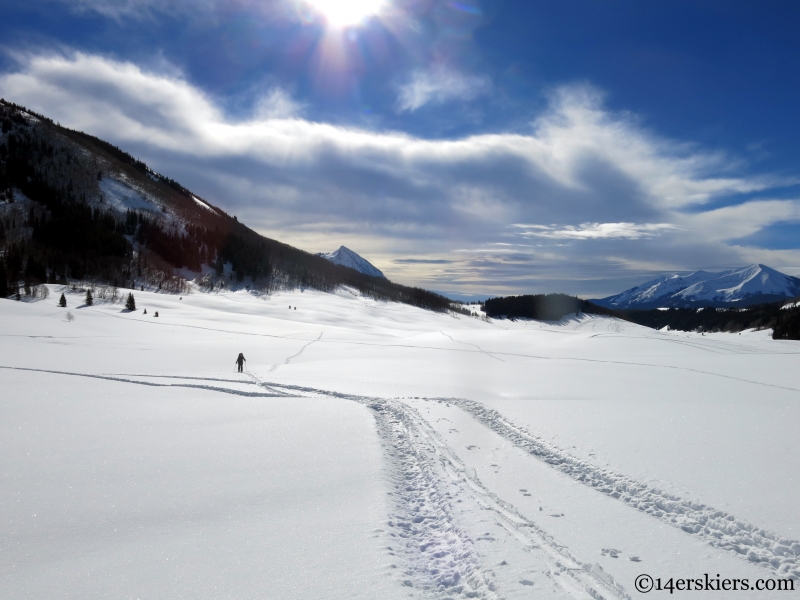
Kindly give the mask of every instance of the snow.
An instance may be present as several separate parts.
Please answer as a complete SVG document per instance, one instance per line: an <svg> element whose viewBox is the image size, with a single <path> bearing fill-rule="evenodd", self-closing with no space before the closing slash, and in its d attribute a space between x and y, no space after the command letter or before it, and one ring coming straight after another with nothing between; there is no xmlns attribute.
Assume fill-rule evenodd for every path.
<svg viewBox="0 0 800 600"><path fill-rule="evenodd" d="M663 276L621 293L598 301L604 306L619 308L641 308L656 304L665 305L679 305L696 302L717 303L733 303L765 296L781 296L792 298L800 295L800 279L788 276L764 265L759 264L713 273L698 271L684 277L675 274Z"/></svg>
<svg viewBox="0 0 800 600"><path fill-rule="evenodd" d="M0 585L5 597L50 598L54 588L64 597L321 598L624 598L638 595L632 583L640 572L657 577L800 577L800 462L799 343L771 340L767 331L749 331L742 335L660 332L603 317L572 316L558 323L492 321L373 301L345 288L331 295L307 290L262 297L247 293L171 295L134 291L139 312L125 313L117 303L82 307L82 293L67 293L68 309L54 307L62 289L53 287L49 301L24 303L0 299L0 386L0 454L3 466L0 536ZM232 373L239 351L248 359L248 374ZM736 597L759 598L759 592L738 592Z"/></svg>
<svg viewBox="0 0 800 600"><path fill-rule="evenodd" d="M191 198L195 201L194 202L203 208L211 212L216 214L216 211L210 206L206 203L195 196L191 194Z"/></svg>
<svg viewBox="0 0 800 600"><path fill-rule="evenodd" d="M142 193L130 187L123 182L106 175L98 184L104 196L105 201L118 211L123 213L127 210L155 212L159 211L160 207L153 202L144 197Z"/></svg>
<svg viewBox="0 0 800 600"><path fill-rule="evenodd" d="M345 246L341 246L338 250L328 253L319 253L317 254L335 264L342 265L371 276L385 278L384 274L365 259Z"/></svg>

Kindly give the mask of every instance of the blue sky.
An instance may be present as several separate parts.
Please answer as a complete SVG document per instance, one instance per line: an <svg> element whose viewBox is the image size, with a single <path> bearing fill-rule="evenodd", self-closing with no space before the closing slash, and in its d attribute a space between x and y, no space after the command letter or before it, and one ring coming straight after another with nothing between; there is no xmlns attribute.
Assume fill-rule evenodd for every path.
<svg viewBox="0 0 800 600"><path fill-rule="evenodd" d="M796 35L800 6L793 2L564 0L560 2L496 0L350 0L326 9L325 0L35 0L24 4L0 0L0 95L119 145L265 234L314 252L348 245L398 281L461 296L560 291L591 297L609 295L665 271L724 268L758 261L800 276L800 120L800 54ZM343 5L361 2L372 12L346 26L336 24Z"/></svg>

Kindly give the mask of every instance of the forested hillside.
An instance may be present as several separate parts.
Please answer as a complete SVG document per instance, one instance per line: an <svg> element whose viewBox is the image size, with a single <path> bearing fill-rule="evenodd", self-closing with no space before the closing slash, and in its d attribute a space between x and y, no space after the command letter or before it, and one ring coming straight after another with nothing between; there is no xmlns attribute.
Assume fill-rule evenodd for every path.
<svg viewBox="0 0 800 600"><path fill-rule="evenodd" d="M619 311L619 317L657 330L668 326L671 330L714 332L738 332L747 329L773 329L773 339L800 339L800 307L792 305L786 306L786 302L778 302L747 307L747 309L731 309L711 308L699 309L639 310Z"/></svg>
<svg viewBox="0 0 800 600"><path fill-rule="evenodd" d="M749 329L773 329L773 339L800 339L800 306L778 302L752 306L745 309L728 309L714 308L696 309L692 308L660 310L616 310L608 309L578 298L561 294L524 295L487 299L483 305L486 315L493 318L503 317L511 319L524 318L556 321L569 314L588 313L615 317L655 329L666 328L681 331L726 332L734 333Z"/></svg>
<svg viewBox="0 0 800 600"><path fill-rule="evenodd" d="M150 169L144 162L98 138L61 127L46 117L0 100L0 296L17 296L40 282L61 283L77 280L130 288L146 285L167 291L183 291L187 272L208 290L239 284L262 290L303 287L329 291L345 284L373 297L394 300L434 310L451 309L450 300L422 289L405 287L377 277L370 277L277 241L263 237L175 181Z"/></svg>
<svg viewBox="0 0 800 600"><path fill-rule="evenodd" d="M541 294L537 295L525 295L493 298L485 301L483 308L486 315L493 318L502 317L511 319L522 318L541 320L558 320L567 315L581 312L612 316L619 316L616 312L593 304L588 301L562 294Z"/></svg>

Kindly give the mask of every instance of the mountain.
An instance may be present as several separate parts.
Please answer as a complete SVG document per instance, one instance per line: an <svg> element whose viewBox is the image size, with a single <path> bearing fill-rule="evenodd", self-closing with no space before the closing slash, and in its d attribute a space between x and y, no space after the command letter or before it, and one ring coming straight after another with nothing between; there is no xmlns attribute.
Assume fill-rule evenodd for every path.
<svg viewBox="0 0 800 600"><path fill-rule="evenodd" d="M345 285L376 299L391 300L437 311L458 310L446 297L428 291L391 282L366 261L342 247L337 253L353 260L345 266L260 235L218 207L119 148L96 137L56 125L51 119L0 99L0 297L19 297L22 286L27 294L39 283L98 285L185 293L189 279L207 291L245 287L266 292L284 289L309 288L328 292Z"/></svg>
<svg viewBox="0 0 800 600"><path fill-rule="evenodd" d="M786 275L762 264L755 264L744 267L718 272L697 271L688 275L671 274L657 278L613 296L591 301L601 306L614 309L636 309L746 306L789 299L800 296L800 279Z"/></svg>
<svg viewBox="0 0 800 600"><path fill-rule="evenodd" d="M386 279L384 274L365 259L353 251L344 246L340 246L338 250L328 253L319 253L316 255L322 257L335 264L344 266L373 277L378 277Z"/></svg>

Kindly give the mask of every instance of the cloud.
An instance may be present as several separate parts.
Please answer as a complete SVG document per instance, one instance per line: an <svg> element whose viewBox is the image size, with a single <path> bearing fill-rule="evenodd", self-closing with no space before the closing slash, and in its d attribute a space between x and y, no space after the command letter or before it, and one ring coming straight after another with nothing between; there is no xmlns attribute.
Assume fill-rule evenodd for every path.
<svg viewBox="0 0 800 600"><path fill-rule="evenodd" d="M302 112L303 106L299 103L295 101L287 91L278 87L273 88L256 103L255 112L255 119L260 120L285 119L297 117Z"/></svg>
<svg viewBox="0 0 800 600"><path fill-rule="evenodd" d="M140 18L150 16L156 13L162 13L176 15L185 15L193 13L206 13L214 9L219 2L215 0L87 0L74 0L64 3L75 12L93 12L115 20L121 20L125 18Z"/></svg>
<svg viewBox="0 0 800 600"><path fill-rule="evenodd" d="M417 70L412 73L407 81L398 87L397 108L400 112L414 112L425 105L432 104L439 105L454 101L471 101L478 97L489 93L491 89L491 82L488 77L473 75L464 75L456 71L445 68L437 68L429 70Z"/></svg>
<svg viewBox="0 0 800 600"><path fill-rule="evenodd" d="M553 93L549 107L522 131L470 135L455 139L425 139L400 131L377 130L308 120L300 107L282 88L269 91L251 119L231 119L212 96L192 84L173 67L155 71L112 58L76 52L18 55L16 69L0 75L0 94L69 126L111 141L267 234L310 251L321 251L347 243L392 277L411 284L473 292L567 291L592 294L600 285L614 286L596 293L613 292L630 277L649 276L654 271L751 262L754 257L769 264L768 252L729 243L771 224L798 218L798 201L757 198L793 181L750 172L736 157L661 137L643 127L633 115L608 111L598 90L584 86L566 86ZM800 264L800 254L775 253L773 266ZM728 207L709 210L704 206L723 198Z"/></svg>
<svg viewBox="0 0 800 600"><path fill-rule="evenodd" d="M622 222L620 223L586 223L576 226L567 226L563 227L536 225L515 224L511 226L521 230L517 235L557 239L575 239L579 240L602 239L634 239L651 238L666 230L677 229L674 225L664 223L654 224L650 223L640 224Z"/></svg>
<svg viewBox="0 0 800 600"><path fill-rule="evenodd" d="M452 264L456 261L444 259L396 259L392 262L399 264Z"/></svg>

